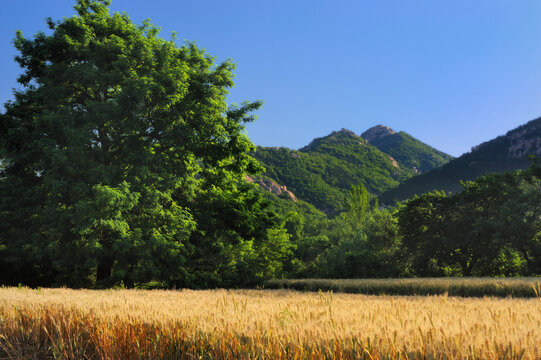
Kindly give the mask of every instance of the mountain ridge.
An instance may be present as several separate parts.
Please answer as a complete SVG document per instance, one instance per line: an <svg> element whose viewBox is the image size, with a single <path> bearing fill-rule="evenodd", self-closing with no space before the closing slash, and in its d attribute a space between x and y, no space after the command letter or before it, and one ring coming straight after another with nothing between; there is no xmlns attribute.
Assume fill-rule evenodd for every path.
<svg viewBox="0 0 541 360"><path fill-rule="evenodd" d="M416 173L424 173L440 166L455 158L424 143L403 131L397 132L387 126L381 125L377 125L364 132L361 136L365 138L370 143L391 156L402 166L412 170Z"/></svg>
<svg viewBox="0 0 541 360"><path fill-rule="evenodd" d="M377 196L415 175L416 171L410 166L406 166L391 155L382 151L361 136L356 135L353 131L343 128L324 136L313 139L309 144L297 150L273 147L258 147L253 155L266 169L264 176L285 187L297 197L314 205L329 214L341 211L346 196L351 187L363 184L370 193Z"/></svg>
<svg viewBox="0 0 541 360"><path fill-rule="evenodd" d="M541 116L509 131L505 134L475 146L468 152L440 167L407 180L395 188L384 192L379 198L381 204L390 204L396 201L402 201L416 194L420 194L435 190L443 190L447 192L459 192L462 188L460 181L469 181L490 172L501 172L527 168L530 162L527 158L528 154L541 156Z"/></svg>

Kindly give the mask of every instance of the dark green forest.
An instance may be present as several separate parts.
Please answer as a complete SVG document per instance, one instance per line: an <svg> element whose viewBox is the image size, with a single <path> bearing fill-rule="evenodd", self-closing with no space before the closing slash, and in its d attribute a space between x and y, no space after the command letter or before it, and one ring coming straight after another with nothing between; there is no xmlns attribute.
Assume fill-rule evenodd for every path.
<svg viewBox="0 0 541 360"><path fill-rule="evenodd" d="M424 193L386 207L380 207L376 196L415 175L414 169L398 166L390 156L356 135L344 130L316 140L301 150L256 148L247 136L244 124L254 120L254 113L263 103L258 101L231 106L227 104L228 89L232 88L235 65L230 61L217 64L212 56L189 41L182 45L160 38L158 28L149 21L136 26L126 14L110 14L108 0L78 0L75 4L76 15L59 21L47 20L51 35L40 33L29 39L18 32L14 41L18 54L16 60L24 72L18 79L21 86L0 116L0 284L11 285L89 287L185 288L254 287L271 278L306 277L340 278L451 276L502 276L541 275L541 165L533 159L528 169L484 176L461 184L463 190L452 195L437 191ZM245 180L245 176L266 176L286 185L301 199L296 202L278 197Z"/></svg>

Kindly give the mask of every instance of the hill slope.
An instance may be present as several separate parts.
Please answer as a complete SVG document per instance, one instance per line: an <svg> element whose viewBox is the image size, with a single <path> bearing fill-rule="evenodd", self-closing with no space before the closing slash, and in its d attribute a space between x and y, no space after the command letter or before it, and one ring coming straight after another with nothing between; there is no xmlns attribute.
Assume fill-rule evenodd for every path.
<svg viewBox="0 0 541 360"><path fill-rule="evenodd" d="M309 145L298 150L293 150L285 148L268 148L258 147L254 157L260 161L266 169L265 176L270 178L285 186L299 198L312 204L328 213L332 213L342 208L345 194L354 185L364 184L370 193L377 195L396 186L416 173L411 169L404 169L392 158L349 130L342 129L334 132L327 136L313 140Z"/></svg>
<svg viewBox="0 0 541 360"><path fill-rule="evenodd" d="M401 167L414 170L415 172L424 173L445 164L454 158L454 157L437 150L402 131L397 133L388 127L381 125L376 125L360 135L377 148L393 157Z"/></svg>
<svg viewBox="0 0 541 360"><path fill-rule="evenodd" d="M426 173L414 177L401 184L397 187L386 192L380 196L380 203L387 204L406 199L416 194L420 194L435 190L444 190L448 192L461 191L460 181L468 181L490 172L504 172L528 167L529 163L527 155L541 155L541 117L510 131L506 134L472 148L472 151L461 156L440 167Z"/></svg>

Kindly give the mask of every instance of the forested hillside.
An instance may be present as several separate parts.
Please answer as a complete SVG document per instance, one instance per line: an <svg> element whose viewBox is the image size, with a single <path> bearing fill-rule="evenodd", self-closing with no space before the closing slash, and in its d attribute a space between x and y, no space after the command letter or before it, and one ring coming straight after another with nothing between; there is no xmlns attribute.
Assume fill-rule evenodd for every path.
<svg viewBox="0 0 541 360"><path fill-rule="evenodd" d="M417 173L424 173L445 164L454 158L454 157L438 150L424 143L405 132L401 131L397 133L393 130L382 125L378 125L364 132L361 137L367 139L369 143L373 145L383 152L388 154L394 158L401 167L414 170Z"/></svg>
<svg viewBox="0 0 541 360"><path fill-rule="evenodd" d="M344 197L352 186L364 185L370 193L376 196L415 175L419 168L426 169L445 163L450 156L440 152L404 133L394 134L378 140L375 146L365 139L346 129L342 129L327 136L315 139L308 145L298 150L283 148L258 148L254 156L266 169L264 175L284 185L299 198L312 204L328 213L333 214L343 209ZM383 151L377 147L380 146L389 152Z"/></svg>
<svg viewBox="0 0 541 360"><path fill-rule="evenodd" d="M407 199L415 194L422 194L434 190L443 190L447 192L456 192L462 189L460 181L473 180L482 175L493 172L502 172L527 168L529 164L528 155L541 155L541 117L510 131L506 134L472 148L471 152L467 153L432 171L409 179L397 187L386 192L380 196L380 202L386 204Z"/></svg>
<svg viewBox="0 0 541 360"><path fill-rule="evenodd" d="M370 193L379 194L399 184L400 182L414 175L413 171L401 168L388 155L383 153L360 137L347 130L341 130L324 137L316 139L300 150L293 150L285 148L258 148L254 155L266 169L265 175L284 185L298 197L329 213L334 213L342 209L345 194L352 186L364 184Z"/></svg>

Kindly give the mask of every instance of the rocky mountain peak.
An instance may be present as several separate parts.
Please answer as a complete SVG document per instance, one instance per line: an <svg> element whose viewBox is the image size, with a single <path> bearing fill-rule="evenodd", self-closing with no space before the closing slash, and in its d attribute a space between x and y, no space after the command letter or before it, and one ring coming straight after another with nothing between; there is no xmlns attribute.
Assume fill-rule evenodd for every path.
<svg viewBox="0 0 541 360"><path fill-rule="evenodd" d="M353 131L343 128L338 132L343 133L349 135L353 137L357 137L357 136Z"/></svg>
<svg viewBox="0 0 541 360"><path fill-rule="evenodd" d="M361 137L365 139L369 142L371 142L396 133L394 130L387 126L381 125L377 125L373 127L372 127L361 134Z"/></svg>

